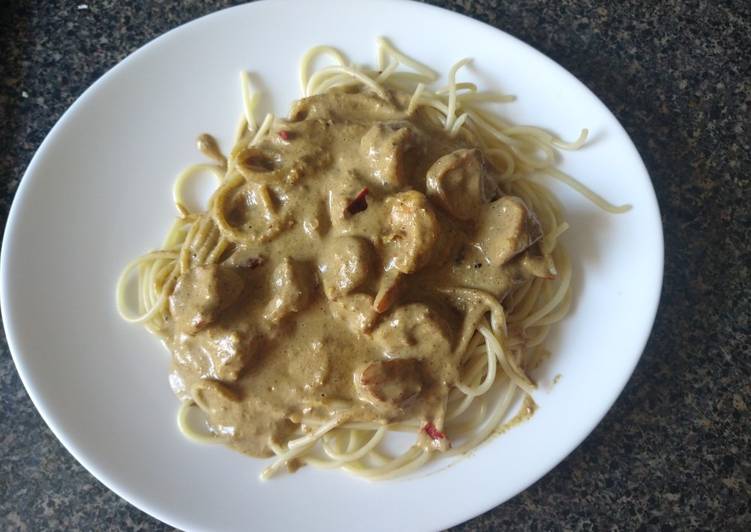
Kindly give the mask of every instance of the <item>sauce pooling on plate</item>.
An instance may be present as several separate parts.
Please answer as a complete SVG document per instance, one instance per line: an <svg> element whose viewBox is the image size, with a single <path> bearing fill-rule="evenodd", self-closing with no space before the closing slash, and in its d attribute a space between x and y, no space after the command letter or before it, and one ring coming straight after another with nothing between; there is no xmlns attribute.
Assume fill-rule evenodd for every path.
<svg viewBox="0 0 751 532"><path fill-rule="evenodd" d="M285 444L307 419L325 419L344 411L348 421L388 424L417 418L428 427L443 427L449 391L459 382L462 357L488 309L482 294L500 302L532 277L552 278L556 271L551 258L540 250L541 224L522 199L507 193L474 137L464 129L452 137L422 106L407 114L409 95L387 90L386 98L358 87L344 87L296 101L287 120L275 120L266 135L252 146L237 146L229 156L227 178L211 199L208 213L196 215L180 257L181 271L169 296L169 311L159 332L173 355L172 385L179 398L194 401L205 412L211 429L233 447L254 456L270 456L273 446ZM199 138L200 150L223 165L225 160L212 137Z"/></svg>

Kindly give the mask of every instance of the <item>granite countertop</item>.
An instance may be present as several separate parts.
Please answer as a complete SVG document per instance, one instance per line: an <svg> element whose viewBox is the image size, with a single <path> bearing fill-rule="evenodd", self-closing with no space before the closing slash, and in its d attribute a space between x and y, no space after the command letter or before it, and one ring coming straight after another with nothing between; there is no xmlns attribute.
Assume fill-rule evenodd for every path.
<svg viewBox="0 0 751 532"><path fill-rule="evenodd" d="M615 114L631 136L650 170L662 211L666 249L664 292L654 331L634 375L615 406L583 444L551 472L519 496L456 529L468 530L511 529L751 529L751 338L749 334L751 223L749 106L751 102L751 4L746 0L706 1L524 0L519 2L444 0L435 3L486 22L517 36L556 60L591 88ZM86 0L40 2L6 0L0 4L0 215L4 225L18 183L35 150L58 118L83 90L121 59L162 32L234 2L193 0L178 3ZM3 335L0 347L0 528L4 530L158 530L168 528L111 493L80 466L57 441L36 412L18 378Z"/></svg>

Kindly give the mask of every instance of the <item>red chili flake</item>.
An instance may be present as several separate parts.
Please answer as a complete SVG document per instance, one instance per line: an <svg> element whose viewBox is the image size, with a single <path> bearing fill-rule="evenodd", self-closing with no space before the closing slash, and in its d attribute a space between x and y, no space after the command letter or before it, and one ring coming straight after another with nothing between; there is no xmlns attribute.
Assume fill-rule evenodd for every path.
<svg viewBox="0 0 751 532"><path fill-rule="evenodd" d="M289 132L285 130L282 130L278 132L278 135L282 140L287 141L290 139L290 134Z"/></svg>
<svg viewBox="0 0 751 532"><path fill-rule="evenodd" d="M367 187L361 190L345 209L345 212L351 215L361 212L367 209L368 205L367 204L366 197L369 191Z"/></svg>
<svg viewBox="0 0 751 532"><path fill-rule="evenodd" d="M446 435L437 429L432 422L428 422L422 429L434 440L438 440L445 439Z"/></svg>

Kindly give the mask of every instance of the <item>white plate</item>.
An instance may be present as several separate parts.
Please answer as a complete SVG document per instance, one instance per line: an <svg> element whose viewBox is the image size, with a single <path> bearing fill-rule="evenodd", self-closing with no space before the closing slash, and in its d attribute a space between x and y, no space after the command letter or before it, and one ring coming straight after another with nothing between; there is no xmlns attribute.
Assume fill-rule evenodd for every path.
<svg viewBox="0 0 751 532"><path fill-rule="evenodd" d="M651 329L661 288L663 249L659 211L647 172L630 139L612 115L587 88L551 60L505 33L462 16L407 1L261 2L222 11L171 31L130 56L86 91L53 128L29 166L13 204L2 251L2 308L8 340L21 378L41 415L70 452L108 487L151 515L182 529L437 529L461 522L507 500L549 471L584 439L609 409L631 374ZM323 42L342 48L355 62L374 64L375 37L386 34L396 45L444 73L459 57L474 57L474 68L466 73L484 85L518 95L518 102L502 108L511 119L546 127L572 139L583 126L591 129L593 142L583 151L564 155L563 168L615 202L631 202L635 208L625 215L609 216L566 188L553 186L566 206L571 229L565 239L575 263L575 306L549 343L554 355L540 372L539 412L530 420L449 467L432 467L440 473L383 483L367 483L342 473L305 470L261 484L256 478L263 463L220 447L195 445L179 435L174 422L177 403L167 384L168 353L142 328L121 322L114 308L114 283L125 262L160 243L174 215L170 189L175 175L186 163L200 160L193 143L199 131L216 134L226 149L241 110L237 72L247 68L259 74L265 88L265 106L283 115L298 93L297 62L309 46Z"/></svg>

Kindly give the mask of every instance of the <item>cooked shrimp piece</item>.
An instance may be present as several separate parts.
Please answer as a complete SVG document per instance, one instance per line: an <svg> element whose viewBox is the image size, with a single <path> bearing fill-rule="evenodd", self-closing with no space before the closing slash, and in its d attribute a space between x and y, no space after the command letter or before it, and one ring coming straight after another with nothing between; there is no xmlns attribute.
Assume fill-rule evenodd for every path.
<svg viewBox="0 0 751 532"><path fill-rule="evenodd" d="M387 259L386 269L395 269L403 273L414 273L429 263L440 232L440 226L432 206L424 194L414 190L410 190L390 196L385 203L387 215L387 231L384 238Z"/></svg>

